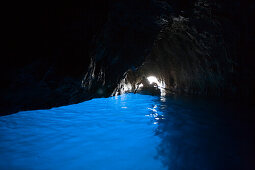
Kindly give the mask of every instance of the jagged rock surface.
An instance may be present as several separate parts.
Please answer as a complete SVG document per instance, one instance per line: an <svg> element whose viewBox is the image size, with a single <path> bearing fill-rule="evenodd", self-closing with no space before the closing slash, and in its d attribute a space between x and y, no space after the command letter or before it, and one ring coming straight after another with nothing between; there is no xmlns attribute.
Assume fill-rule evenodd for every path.
<svg viewBox="0 0 255 170"><path fill-rule="evenodd" d="M246 97L254 95L254 76L254 71L251 66L254 65L254 61L249 64L247 53L250 49L240 49L240 37L247 33L241 33L239 23L243 19L238 8L240 7L237 1L228 4L206 0L199 0L194 2L192 6L190 6L188 11L184 12L178 16L172 14L167 26L162 29L155 42L152 51L138 71L128 71L126 78L122 82L122 85L118 87L115 91L124 91L119 88L126 86L123 82L127 82L128 86L134 87L140 80L141 76L156 76L160 81L164 81L168 90L180 94L219 96L241 96ZM233 11L225 11L228 6ZM250 21L250 26L254 26L254 21ZM249 39L246 43L249 44L253 40ZM249 31L250 35L254 35L253 31ZM247 56L242 56L244 50ZM244 69L245 64L250 65ZM248 9L252 11L252 6ZM244 82L248 83L244 86Z"/></svg>
<svg viewBox="0 0 255 170"><path fill-rule="evenodd" d="M123 0L119 1L111 0L107 1L93 0L78 8L71 7L45 8L38 9L14 7L8 10L9 17L6 21L6 27L7 61L1 62L2 83L1 92L1 104L0 111L2 115L23 110L47 108L75 103L97 97L109 97L113 92L122 91L123 85L127 84L133 88L142 75L153 74L166 83L167 87L179 93L186 93L194 95L225 95L254 96L255 78L254 74L255 63L253 59L254 31L254 10L255 6L253 1L242 2L238 0L231 1L193 0Z"/></svg>

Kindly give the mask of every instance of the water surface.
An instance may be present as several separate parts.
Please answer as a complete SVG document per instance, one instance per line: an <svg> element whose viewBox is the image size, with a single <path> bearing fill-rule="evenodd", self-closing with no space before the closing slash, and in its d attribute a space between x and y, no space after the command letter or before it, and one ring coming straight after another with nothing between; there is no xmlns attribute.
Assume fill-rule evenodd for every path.
<svg viewBox="0 0 255 170"><path fill-rule="evenodd" d="M138 94L126 94L120 96L96 99L77 104L45 110L23 111L16 114L0 117L0 169L86 169L90 170L99 169L171 169L175 170L184 169L246 169L253 168L254 152L254 141L253 120L245 116L251 110L238 110L230 104L227 105L221 102L208 101L195 99L151 96Z"/></svg>

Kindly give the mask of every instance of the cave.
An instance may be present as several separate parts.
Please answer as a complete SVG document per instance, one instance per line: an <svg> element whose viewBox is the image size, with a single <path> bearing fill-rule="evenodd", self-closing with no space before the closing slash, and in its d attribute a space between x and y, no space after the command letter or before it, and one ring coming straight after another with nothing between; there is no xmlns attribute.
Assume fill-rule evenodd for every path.
<svg viewBox="0 0 255 170"><path fill-rule="evenodd" d="M2 21L4 46L1 63L0 130L0 169L172 169L176 170L183 169L255 169L255 62L254 57L255 31L255 3L251 1L231 0L222 1L218 0L87 0L81 5L44 3L40 4L24 2L6 4Z"/></svg>

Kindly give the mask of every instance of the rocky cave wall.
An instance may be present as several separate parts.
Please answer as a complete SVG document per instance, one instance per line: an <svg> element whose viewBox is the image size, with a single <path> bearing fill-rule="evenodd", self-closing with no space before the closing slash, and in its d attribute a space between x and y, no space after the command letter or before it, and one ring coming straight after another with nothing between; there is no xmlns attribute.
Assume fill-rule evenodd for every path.
<svg viewBox="0 0 255 170"><path fill-rule="evenodd" d="M143 76L154 76L165 83L167 92L181 94L211 96L218 96L247 97L254 96L254 71L252 67L254 63L252 59L252 54L250 46L254 40L250 38L246 40L247 48L243 49L240 46L240 40L245 34L254 35L254 31L250 30L247 32L241 32L240 28L247 27L254 27L254 22L249 18L249 25L238 25L244 20L240 8L243 7L238 1L228 2L223 2L199 0L194 2L187 12L182 11L180 15L172 15L167 22L168 24L160 32L155 41L151 52L146 58L145 62L135 71L131 70L127 72L126 76L115 90L115 94L120 94L129 91L133 92L137 87L137 84ZM247 13L252 14L251 10L255 7L253 6L247 7Z"/></svg>
<svg viewBox="0 0 255 170"><path fill-rule="evenodd" d="M7 46L6 50L7 60L1 63L1 70L3 82L1 85L1 104L0 109L1 115L12 113L22 110L41 109L76 103L96 97L105 97L110 95L119 82L126 70L140 64L151 49L155 38L158 33L163 26L162 19L167 13L171 12L166 3L155 1L148 1L124 0L120 1L110 0L106 1L96 0L90 0L78 7L73 6L68 4L68 6L62 4L57 6L47 4L31 8L31 4L19 3L21 4L9 4L6 9L5 28L6 35L5 39Z"/></svg>
<svg viewBox="0 0 255 170"><path fill-rule="evenodd" d="M125 76L125 72L129 69L134 69L140 65L141 65L145 58L151 51L155 39L162 28L166 25L167 17L173 12L168 4L164 2L151 0L147 1L132 1L120 1L112 4L108 20L104 27L103 31L96 41L97 45L91 56L91 63L83 81L82 85L92 97L106 97L111 95L113 91L123 78Z"/></svg>
<svg viewBox="0 0 255 170"><path fill-rule="evenodd" d="M254 96L255 78L254 70L255 66L253 49L254 43L254 2L250 1L243 2L239 0L227 1L197 0L124 0L119 1L113 0L104 1L92 0L79 7L65 6L58 5L54 7L49 5L32 8L27 4L10 5L6 12L7 16L4 21L6 36L7 52L6 61L1 62L2 81L1 86L1 104L0 111L2 115L16 112L21 110L40 109L76 103L96 97L107 97L117 92L132 91L142 75L154 75L166 83L166 87L177 93L185 93L193 95L221 95Z"/></svg>

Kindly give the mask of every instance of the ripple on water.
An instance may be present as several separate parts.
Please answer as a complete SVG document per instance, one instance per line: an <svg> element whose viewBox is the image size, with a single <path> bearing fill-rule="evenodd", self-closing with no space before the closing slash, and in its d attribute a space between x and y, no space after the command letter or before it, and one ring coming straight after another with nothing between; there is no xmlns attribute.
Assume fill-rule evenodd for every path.
<svg viewBox="0 0 255 170"><path fill-rule="evenodd" d="M176 99L169 97L160 97L147 95L133 94L126 94L119 96L96 99L77 104L45 110L23 111L16 114L0 117L0 169L7 169L126 169L188 169L191 167L194 169L219 169L226 168L237 169L251 166L251 159L254 155L250 148L254 147L252 142L254 135L249 129L252 127L248 124L243 125L238 119L233 119L225 115L232 115L234 112L214 103L198 102L194 99L190 100Z"/></svg>

